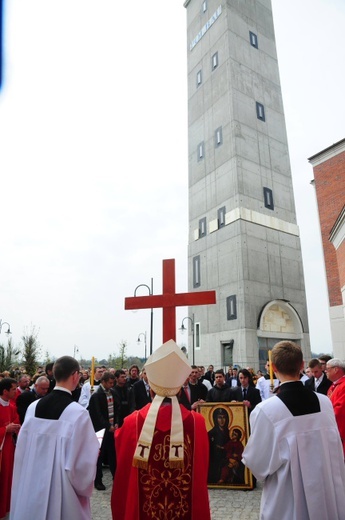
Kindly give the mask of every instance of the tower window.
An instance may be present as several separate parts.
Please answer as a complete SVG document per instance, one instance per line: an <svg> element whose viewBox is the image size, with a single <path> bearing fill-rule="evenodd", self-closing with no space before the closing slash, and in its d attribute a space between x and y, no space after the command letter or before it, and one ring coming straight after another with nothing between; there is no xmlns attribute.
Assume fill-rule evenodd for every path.
<svg viewBox="0 0 345 520"><path fill-rule="evenodd" d="M227 320L233 320L237 319L237 310L236 295L232 295L226 298L227 314Z"/></svg>
<svg viewBox="0 0 345 520"><path fill-rule="evenodd" d="M258 39L256 34L250 31L249 30L250 43L253 47L258 48Z"/></svg>
<svg viewBox="0 0 345 520"><path fill-rule="evenodd" d="M200 255L199 255L193 258L193 288L201 287L200 286L201 282L200 281Z"/></svg>
<svg viewBox="0 0 345 520"><path fill-rule="evenodd" d="M202 10L204 14L207 10L207 0L204 0L202 4Z"/></svg>
<svg viewBox="0 0 345 520"><path fill-rule="evenodd" d="M204 142L200 142L197 148L197 155L198 161L201 161L204 157Z"/></svg>
<svg viewBox="0 0 345 520"><path fill-rule="evenodd" d="M219 208L218 211L218 228L224 227L225 225L225 217L226 209L224 205L223 207Z"/></svg>
<svg viewBox="0 0 345 520"><path fill-rule="evenodd" d="M216 67L217 69L218 63L218 52L216 52L212 57L212 69L213 71Z"/></svg>
<svg viewBox="0 0 345 520"><path fill-rule="evenodd" d="M219 147L223 142L222 133L222 127L220 127L216 129L215 134L215 147Z"/></svg>
<svg viewBox="0 0 345 520"><path fill-rule="evenodd" d="M202 81L202 72L200 69L197 73L196 80L197 87L199 87L201 85Z"/></svg>
<svg viewBox="0 0 345 520"><path fill-rule="evenodd" d="M264 196L264 201L265 207L269 209L274 210L273 193L271 189L266 187L263 188Z"/></svg>
<svg viewBox="0 0 345 520"><path fill-rule="evenodd" d="M203 217L203 218L199 220L199 238L206 236L206 217Z"/></svg>
<svg viewBox="0 0 345 520"><path fill-rule="evenodd" d="M263 121L265 121L265 112L264 107L261 103L257 102L256 101L256 106L257 118Z"/></svg>

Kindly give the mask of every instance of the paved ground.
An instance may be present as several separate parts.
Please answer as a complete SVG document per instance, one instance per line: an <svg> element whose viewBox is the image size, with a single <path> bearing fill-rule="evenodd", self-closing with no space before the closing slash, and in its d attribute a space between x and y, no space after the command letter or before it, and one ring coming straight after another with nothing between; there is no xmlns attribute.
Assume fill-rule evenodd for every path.
<svg viewBox="0 0 345 520"><path fill-rule="evenodd" d="M259 483L258 486L254 491L239 491L216 489L210 489L209 491L211 510L211 516L212 520L259 520L259 514L260 502L262 486ZM108 469L104 469L104 476L103 481L106 487L106 491L100 491L94 490L91 501L92 515L92 520L111 520L110 501L112 482L110 473Z"/></svg>

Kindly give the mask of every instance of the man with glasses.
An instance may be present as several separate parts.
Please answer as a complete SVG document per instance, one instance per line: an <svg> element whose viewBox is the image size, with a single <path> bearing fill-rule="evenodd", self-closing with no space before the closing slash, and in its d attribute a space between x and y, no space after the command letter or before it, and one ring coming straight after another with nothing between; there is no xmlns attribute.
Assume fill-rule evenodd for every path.
<svg viewBox="0 0 345 520"><path fill-rule="evenodd" d="M344 454L345 456L345 363L339 359L333 358L328 361L326 365L326 370L327 378L333 383L330 387L327 394L332 403L338 427L343 446Z"/></svg>

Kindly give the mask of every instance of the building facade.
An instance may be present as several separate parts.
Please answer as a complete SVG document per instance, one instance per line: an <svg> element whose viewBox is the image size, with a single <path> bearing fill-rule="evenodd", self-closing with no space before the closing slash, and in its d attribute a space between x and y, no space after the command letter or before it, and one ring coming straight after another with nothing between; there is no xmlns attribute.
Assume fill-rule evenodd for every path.
<svg viewBox="0 0 345 520"><path fill-rule="evenodd" d="M280 339L292 339L301 345L306 360L310 358L309 336L301 250L295 208L271 6L271 0L186 0L184 4L187 14L189 177L189 290L217 290L217 305L190 308L190 316L194 316L195 360L199 363L223 366L234 363L243 366L263 367L269 349Z"/></svg>
<svg viewBox="0 0 345 520"><path fill-rule="evenodd" d="M318 207L325 264L329 303L333 352L335 358L345 359L345 138L309 158L309 161L313 167L315 189Z"/></svg>

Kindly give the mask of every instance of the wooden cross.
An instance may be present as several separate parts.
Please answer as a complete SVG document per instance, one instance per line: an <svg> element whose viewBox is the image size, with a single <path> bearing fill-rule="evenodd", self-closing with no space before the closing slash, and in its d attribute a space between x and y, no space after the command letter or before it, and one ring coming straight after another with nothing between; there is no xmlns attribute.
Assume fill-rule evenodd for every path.
<svg viewBox="0 0 345 520"><path fill-rule="evenodd" d="M163 260L163 295L138 296L125 298L125 310L133 310L149 308L163 308L163 344L171 339L176 340L176 306L193 306L211 304L216 304L216 291L208 291L185 293L180 293L176 294L175 285L175 259Z"/></svg>

